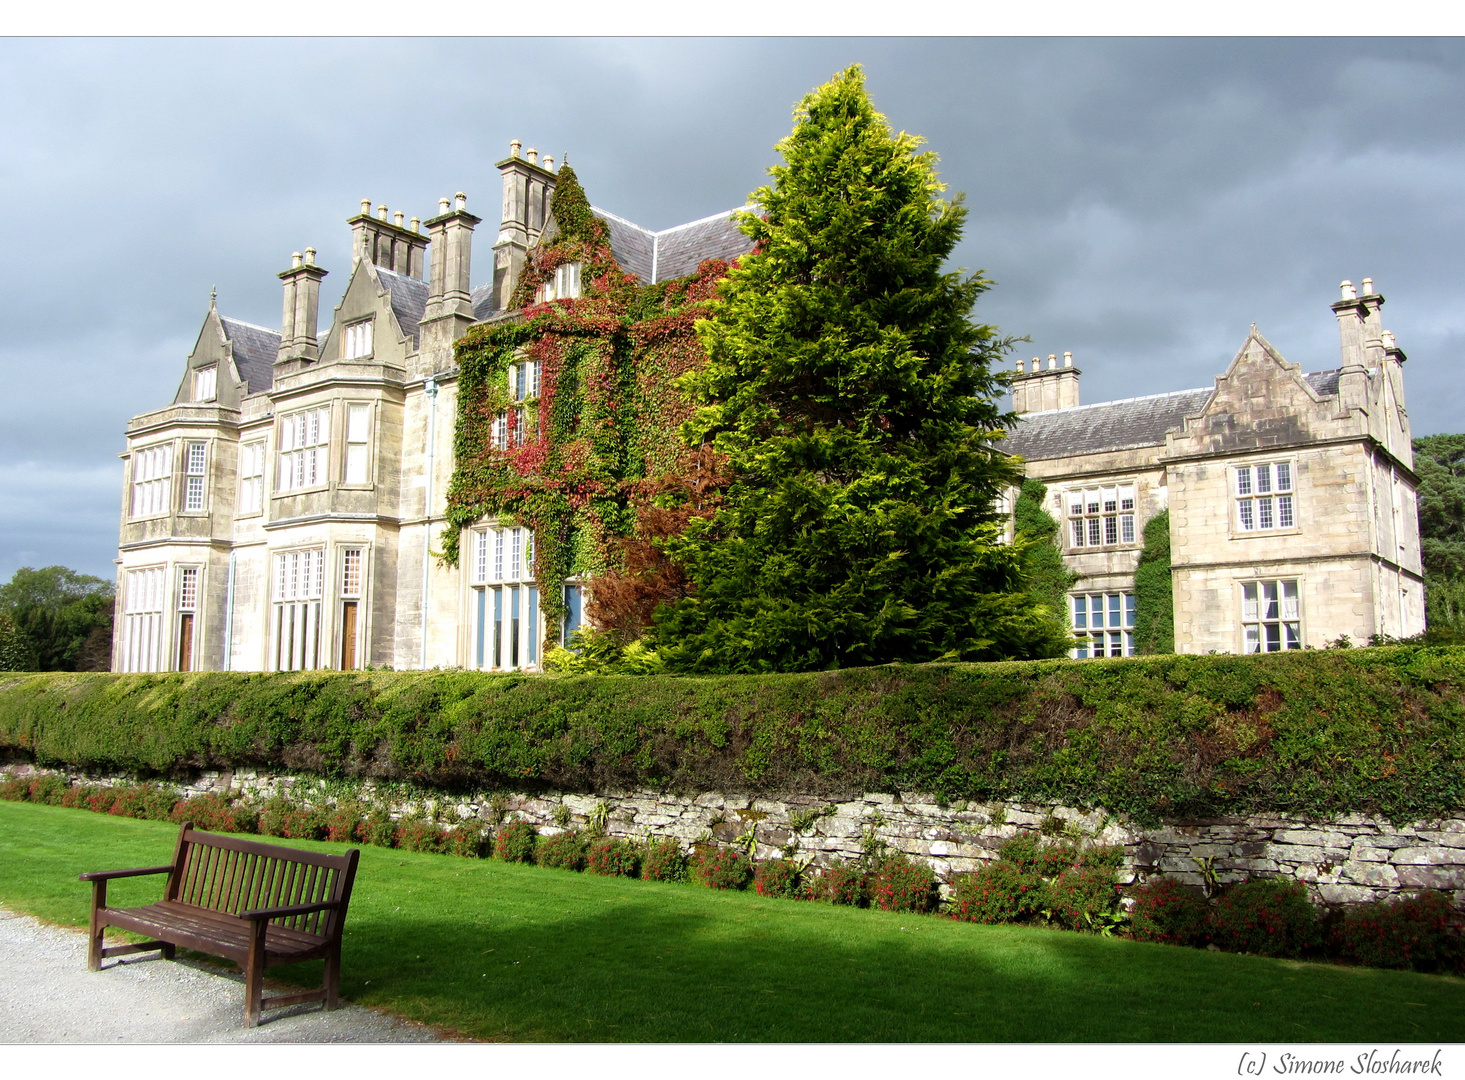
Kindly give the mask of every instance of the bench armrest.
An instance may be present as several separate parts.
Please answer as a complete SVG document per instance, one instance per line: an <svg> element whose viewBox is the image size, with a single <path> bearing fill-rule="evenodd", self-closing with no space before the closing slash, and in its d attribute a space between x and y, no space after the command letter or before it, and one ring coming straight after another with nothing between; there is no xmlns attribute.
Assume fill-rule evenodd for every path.
<svg viewBox="0 0 1465 1080"><path fill-rule="evenodd" d="M340 902L334 900L312 903L251 910L242 912L240 918L255 920L264 920L312 913L318 911L334 909L340 907Z"/></svg>
<svg viewBox="0 0 1465 1080"><path fill-rule="evenodd" d="M80 881L104 881L119 878L169 873L173 872L174 866L170 864L165 866L83 873L78 876Z"/></svg>

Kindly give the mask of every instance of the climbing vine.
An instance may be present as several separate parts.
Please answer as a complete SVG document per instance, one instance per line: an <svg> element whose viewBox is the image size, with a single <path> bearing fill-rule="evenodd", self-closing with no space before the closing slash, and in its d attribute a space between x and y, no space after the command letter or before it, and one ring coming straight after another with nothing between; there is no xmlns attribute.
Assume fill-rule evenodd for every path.
<svg viewBox="0 0 1465 1080"><path fill-rule="evenodd" d="M690 277L645 286L620 268L611 250L607 228L594 214L569 165L560 168L549 221L524 267L510 303L516 318L471 329L455 346L459 373L454 475L449 487L444 559L457 564L461 531L487 517L533 530L533 579L545 583L603 574L621 567L623 538L634 532L638 510L670 477L683 474L691 453L677 433L690 411L675 382L704 359L694 328L729 264L709 259ZM540 303L540 290L563 264L580 263L581 296ZM511 366L527 361L539 364L538 396L515 401L510 382ZM564 599L559 589L540 590L546 626L556 627L564 615ZM494 445L495 422L503 419L507 446Z"/></svg>

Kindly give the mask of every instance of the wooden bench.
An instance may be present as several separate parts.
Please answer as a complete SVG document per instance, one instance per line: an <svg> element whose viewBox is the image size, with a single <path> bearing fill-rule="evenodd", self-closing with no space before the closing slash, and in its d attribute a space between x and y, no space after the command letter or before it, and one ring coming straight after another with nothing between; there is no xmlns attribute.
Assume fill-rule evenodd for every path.
<svg viewBox="0 0 1465 1080"><path fill-rule="evenodd" d="M200 831L186 821L181 827L171 865L80 874L80 880L93 883L88 968L99 971L104 957L161 949L164 958L173 959L178 946L233 960L245 970L245 1024L257 1026L262 1009L321 999L327 1011L337 1008L342 933L360 852L354 848L341 855L327 855ZM318 989L263 999L263 975L267 968L316 959L325 959L323 986ZM162 901L142 907L108 908L107 883L112 879L167 873ZM141 943L103 948L103 932L109 925L153 938Z"/></svg>

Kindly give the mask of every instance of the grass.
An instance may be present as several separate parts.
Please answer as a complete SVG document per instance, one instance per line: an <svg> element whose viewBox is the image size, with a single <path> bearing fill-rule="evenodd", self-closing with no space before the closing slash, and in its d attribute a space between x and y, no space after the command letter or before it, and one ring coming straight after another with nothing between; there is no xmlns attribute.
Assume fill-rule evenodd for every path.
<svg viewBox="0 0 1465 1080"><path fill-rule="evenodd" d="M349 1000L483 1039L578 1041L1453 1041L1465 1027L1465 980L1206 952L1041 929L978 926L945 919L845 908L474 860L365 847L346 931L342 992ZM90 890L75 879L81 871L166 863L177 831L169 825L26 803L0 802L0 904L64 925L85 925ZM114 882L108 896L116 904L150 903L158 897L160 878ZM283 981L319 980L319 964L272 971ZM292 840L294 846L327 851L341 846Z"/></svg>

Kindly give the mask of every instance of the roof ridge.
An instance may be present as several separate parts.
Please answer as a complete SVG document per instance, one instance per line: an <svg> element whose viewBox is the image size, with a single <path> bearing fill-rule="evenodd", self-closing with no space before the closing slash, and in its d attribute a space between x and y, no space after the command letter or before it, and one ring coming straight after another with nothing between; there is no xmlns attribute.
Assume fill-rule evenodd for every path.
<svg viewBox="0 0 1465 1080"><path fill-rule="evenodd" d="M1201 387L1160 393L1086 404L1067 408L1037 411L1020 414L1023 418L1060 412L1070 413L1082 410L1100 408L1115 405L1146 401L1197 393L1210 393L1215 387Z"/></svg>
<svg viewBox="0 0 1465 1080"><path fill-rule="evenodd" d="M220 314L219 318L223 321L232 323L258 330L277 336L281 336L281 331L273 329L249 322L245 320L234 318Z"/></svg>
<svg viewBox="0 0 1465 1080"><path fill-rule="evenodd" d="M660 230L651 230L602 208L591 205L592 213L616 220L639 231L654 239L658 238L666 234L715 220L725 220L735 213L749 210L757 204L748 203L724 211L720 211L692 221L682 223Z"/></svg>
<svg viewBox="0 0 1465 1080"><path fill-rule="evenodd" d="M597 207L592 204L591 207L592 213L605 218L610 218L622 224L635 229L640 232L654 238L656 234L650 230L631 221L602 208Z"/></svg>

